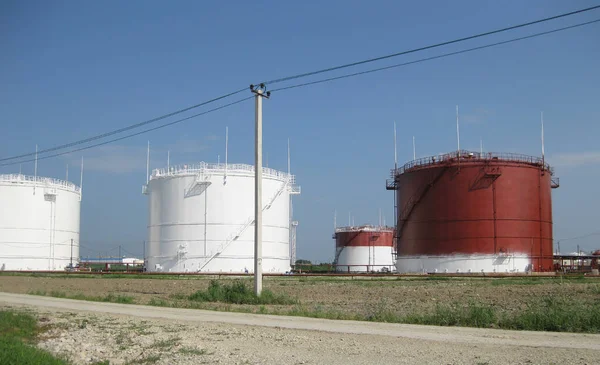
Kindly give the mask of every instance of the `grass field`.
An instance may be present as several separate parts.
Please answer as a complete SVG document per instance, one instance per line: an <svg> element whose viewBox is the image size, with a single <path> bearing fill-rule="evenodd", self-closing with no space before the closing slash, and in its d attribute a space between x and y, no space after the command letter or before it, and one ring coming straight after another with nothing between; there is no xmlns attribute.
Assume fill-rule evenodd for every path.
<svg viewBox="0 0 600 365"><path fill-rule="evenodd" d="M66 361L55 357L49 353L35 347L34 344L38 336L45 330L44 327L38 326L37 319L33 316L29 314L11 311L2 310L0 313L0 364L40 365L67 365Z"/></svg>
<svg viewBox="0 0 600 365"><path fill-rule="evenodd" d="M302 316L323 318L438 325L514 329L600 333L600 279L585 277L539 277L469 278L432 277L414 278L381 277L353 279L341 277L266 277L264 281L265 292L261 298L253 296L250 278L227 278L215 282L204 276L162 276L149 278L142 276L107 275L102 277L84 275L74 276L45 274L41 275L0 275L0 291L35 294L76 299L161 306Z"/></svg>

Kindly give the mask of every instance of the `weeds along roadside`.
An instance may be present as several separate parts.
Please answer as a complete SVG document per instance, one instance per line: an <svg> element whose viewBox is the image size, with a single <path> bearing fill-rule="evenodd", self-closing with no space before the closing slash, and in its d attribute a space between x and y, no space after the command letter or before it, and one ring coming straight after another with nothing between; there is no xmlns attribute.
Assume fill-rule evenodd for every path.
<svg viewBox="0 0 600 365"><path fill-rule="evenodd" d="M68 365L67 361L35 347L35 345L40 335L44 333L48 328L43 326L39 326L36 318L30 314L9 310L0 310L0 364L39 365L37 364L52 365Z"/></svg>
<svg viewBox="0 0 600 365"><path fill-rule="evenodd" d="M105 296L85 296L81 294L69 295L62 292L31 292L30 294L63 298L127 304L144 304L162 307L204 309L211 310L335 319L447 326L457 326L522 330L593 333L600 333L600 301L583 301L573 297L562 297L544 296L527 301L524 308L516 311L506 312L495 306L472 300L438 304L432 309L424 311L417 309L408 314L400 314L380 306L376 306L364 313L348 313L318 305L306 305L296 298L283 294L276 294L266 288L260 296L256 296L248 284L248 280L229 280L224 284L213 279L206 290L198 290L190 295L178 294L171 295L168 299L162 298L153 298L146 302L138 302L134 297L110 294ZM531 285L537 282L515 279L513 285ZM594 284L588 288L595 295L600 295L600 285Z"/></svg>

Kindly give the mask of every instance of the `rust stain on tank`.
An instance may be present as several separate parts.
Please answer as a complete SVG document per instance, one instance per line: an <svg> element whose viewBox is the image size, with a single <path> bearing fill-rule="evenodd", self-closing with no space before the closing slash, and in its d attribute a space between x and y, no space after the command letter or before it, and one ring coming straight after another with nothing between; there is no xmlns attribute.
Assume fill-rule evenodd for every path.
<svg viewBox="0 0 600 365"><path fill-rule="evenodd" d="M459 160L457 152L450 154L414 161L397 170L393 170L394 182L388 184L388 189L397 189L397 220L396 251L398 256L438 256L462 254L526 254L531 257L532 271L550 271L553 266L553 253L551 189L558 186L557 180L553 179L551 168L536 157L512 154L482 154L461 150Z"/></svg>

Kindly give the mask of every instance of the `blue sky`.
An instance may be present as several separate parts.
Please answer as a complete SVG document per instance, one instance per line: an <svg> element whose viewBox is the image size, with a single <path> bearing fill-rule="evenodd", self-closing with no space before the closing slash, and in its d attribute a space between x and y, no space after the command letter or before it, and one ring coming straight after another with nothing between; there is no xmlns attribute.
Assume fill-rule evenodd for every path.
<svg viewBox="0 0 600 365"><path fill-rule="evenodd" d="M238 1L226 3L198 1L115 1L93 2L57 1L3 1L0 5L0 120L1 130L0 157L33 151L35 144L46 148L149 119L261 81L431 44L595 5L595 1L465 1L328 1L324 2ZM540 110L545 112L546 154L561 179L561 187L552 193L556 240L596 232L600 202L596 184L600 177L600 71L600 25L596 24L548 36L359 77L275 94L264 105L264 151L269 157L269 166L285 170L287 137L292 141L292 168L303 190L294 203L298 229L298 257L314 260L333 259L333 210L338 209L338 222L346 222L349 210L357 223L376 223L380 207L390 224L393 219L393 194L385 190L385 180L393 163L393 120L398 124L398 153L401 164L412 158L412 135L416 137L418 157L455 149L455 104L461 108L461 147L478 150L481 136L485 150L540 155ZM229 125L230 162L253 163L253 102L248 102L166 129L69 156L39 162L39 174L63 178L67 162L74 177L81 154L86 161L81 227L82 245L103 251L121 244L128 251L140 254L146 237L147 207L141 187L145 180L145 149L148 138L153 148L151 166L164 166L168 149L173 163L213 161L224 154L224 130ZM378 63L383 66L599 18L600 10L547 24ZM561 242L561 250L600 248L600 236ZM18 172L18 166L0 167L0 173ZM33 163L22 165L23 172L33 173ZM83 249L84 254L97 252Z"/></svg>

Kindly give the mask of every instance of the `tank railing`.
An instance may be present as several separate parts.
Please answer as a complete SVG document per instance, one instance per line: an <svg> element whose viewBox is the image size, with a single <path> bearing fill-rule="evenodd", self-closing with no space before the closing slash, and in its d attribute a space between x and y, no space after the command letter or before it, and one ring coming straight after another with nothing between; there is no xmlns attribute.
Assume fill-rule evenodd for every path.
<svg viewBox="0 0 600 365"><path fill-rule="evenodd" d="M395 228L394 227L386 226L367 225L363 225L361 226L350 226L336 227L335 229L335 233L344 232L352 232L363 231L367 232L386 231L393 232Z"/></svg>
<svg viewBox="0 0 600 365"><path fill-rule="evenodd" d="M472 159L479 161L494 161L515 162L528 163L532 165L537 165L542 166L543 163L546 170L548 170L552 175L555 171L540 157L514 153L505 153L487 152L483 153L464 150L449 153L426 157L411 161L396 169L391 169L391 176L392 178L413 168L429 166L454 161L458 161L457 157L460 157L460 161L468 161Z"/></svg>
<svg viewBox="0 0 600 365"><path fill-rule="evenodd" d="M234 173L237 172L254 172L255 170L254 165L241 164L209 163L202 162L198 164L184 164L171 166L168 168L158 168L152 170L151 178L189 174L189 173L212 172L218 171L224 173L225 171ZM291 178L290 184L295 184L295 176L281 171L266 167L263 167L263 175L274 177L280 179L286 179Z"/></svg>
<svg viewBox="0 0 600 365"><path fill-rule="evenodd" d="M35 183L39 183L39 187L57 187L76 192L80 192L80 187L79 187L73 183L63 180L45 177L25 175L21 174L2 174L0 177L0 182L8 182L15 183L22 182Z"/></svg>
<svg viewBox="0 0 600 365"><path fill-rule="evenodd" d="M300 186L293 184L291 184L289 190L290 194L295 195L297 195L301 193L301 189Z"/></svg>

